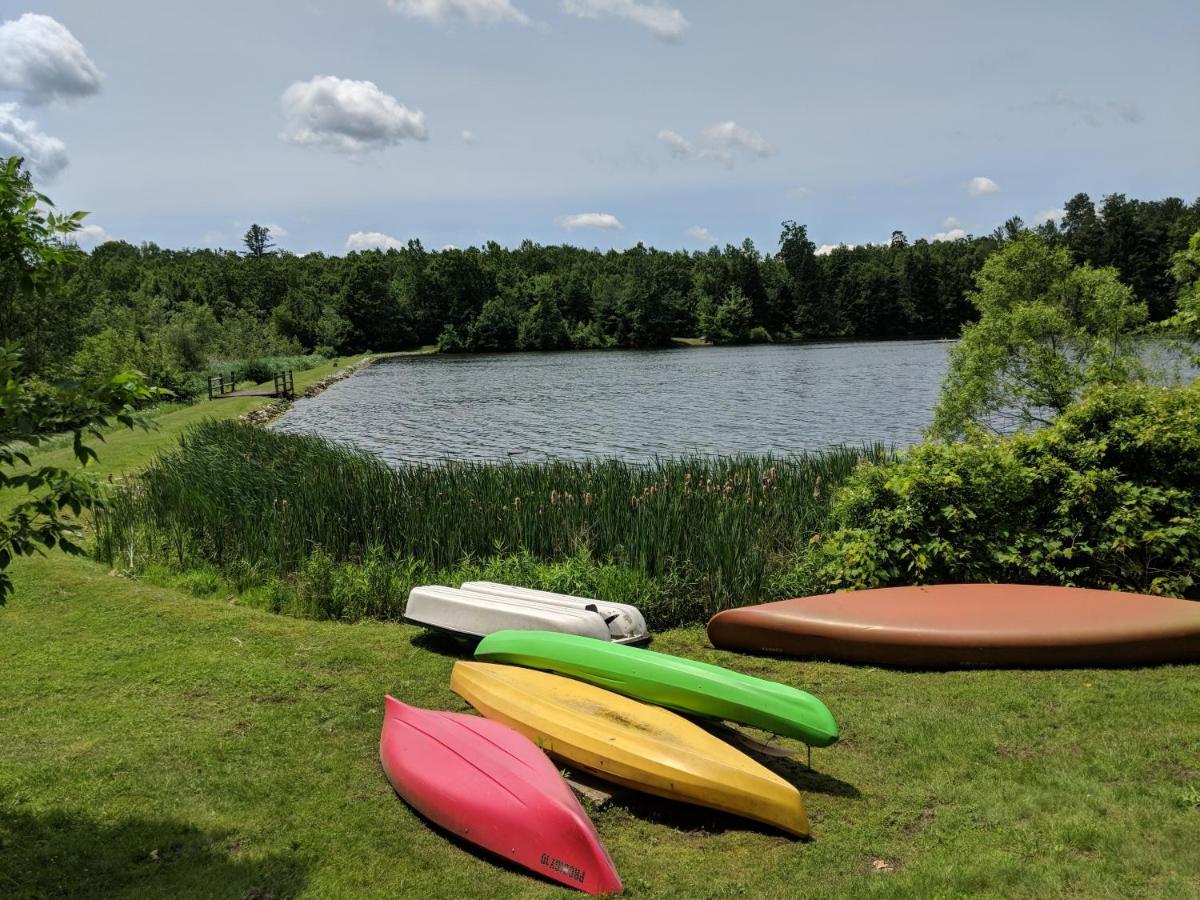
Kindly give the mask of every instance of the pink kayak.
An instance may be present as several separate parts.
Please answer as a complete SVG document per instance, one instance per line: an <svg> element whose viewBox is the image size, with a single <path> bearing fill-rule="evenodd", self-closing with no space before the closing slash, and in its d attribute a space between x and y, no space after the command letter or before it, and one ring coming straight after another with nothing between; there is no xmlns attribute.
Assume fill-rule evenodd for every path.
<svg viewBox="0 0 1200 900"><path fill-rule="evenodd" d="M397 793L423 816L457 836L564 885L593 894L619 893L623 885L594 827L554 765L529 739L500 723L470 715L417 709L388 696L380 741L380 758L386 775Z"/></svg>

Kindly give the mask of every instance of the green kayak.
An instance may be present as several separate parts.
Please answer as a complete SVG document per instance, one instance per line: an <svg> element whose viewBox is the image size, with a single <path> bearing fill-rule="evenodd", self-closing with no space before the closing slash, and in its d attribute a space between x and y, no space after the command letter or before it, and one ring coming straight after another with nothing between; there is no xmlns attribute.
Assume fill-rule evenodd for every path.
<svg viewBox="0 0 1200 900"><path fill-rule="evenodd" d="M544 670L570 677L643 701L688 714L746 724L823 748L838 740L838 726L825 705L814 696L790 686L749 676L721 667L649 650L570 634L539 631L505 630L486 635L474 651L477 659Z"/></svg>

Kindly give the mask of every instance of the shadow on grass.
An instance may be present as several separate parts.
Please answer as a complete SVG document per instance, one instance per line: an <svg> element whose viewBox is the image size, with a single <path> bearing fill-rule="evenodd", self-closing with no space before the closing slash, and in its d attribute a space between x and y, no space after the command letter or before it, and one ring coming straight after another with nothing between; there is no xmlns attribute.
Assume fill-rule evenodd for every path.
<svg viewBox="0 0 1200 900"><path fill-rule="evenodd" d="M689 803L672 800L638 791L627 791L614 798L612 803L627 810L638 819L671 828L677 831L708 834L721 834L728 831L760 833L764 835L803 841L807 839L789 835L777 827L733 814Z"/></svg>
<svg viewBox="0 0 1200 900"><path fill-rule="evenodd" d="M413 647L440 655L457 659L468 659L472 657L479 640L457 637L445 632L429 630L420 632L411 638L410 642Z"/></svg>
<svg viewBox="0 0 1200 900"><path fill-rule="evenodd" d="M0 808L0 896L8 898L107 896L220 896L277 900L299 894L307 877L303 864L288 856L273 854L251 860L239 858L245 854L233 833L200 829L178 820L138 818L101 822L73 812L59 810L35 814Z"/></svg>
<svg viewBox="0 0 1200 900"><path fill-rule="evenodd" d="M861 792L852 784L827 773L808 768L804 763L791 759L781 759L767 760L759 757L758 761L797 788L802 793L818 793L852 799L861 798Z"/></svg>

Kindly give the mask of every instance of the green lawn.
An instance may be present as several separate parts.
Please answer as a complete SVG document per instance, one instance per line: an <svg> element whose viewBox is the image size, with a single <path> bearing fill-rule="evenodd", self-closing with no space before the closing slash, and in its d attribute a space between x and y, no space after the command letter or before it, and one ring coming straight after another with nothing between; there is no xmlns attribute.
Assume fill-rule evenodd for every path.
<svg viewBox="0 0 1200 900"><path fill-rule="evenodd" d="M346 625L286 618L246 608L227 596L204 597L116 577L92 561L56 556L19 562L14 572L18 593L0 613L0 897L50 896L207 897L567 897L570 892L479 856L428 827L393 794L377 763L383 693L426 707L465 709L448 688L452 649L398 623ZM841 743L814 753L815 774L785 760L778 768L805 793L816 840L797 842L733 817L632 795L593 816L632 897L665 897L1200 896L1200 666L1113 671L914 673L743 656L711 650L699 628L661 634L653 646L808 688L825 700L843 727ZM238 400L167 412L157 433L113 436L101 451L102 474L138 466L189 423L213 411L232 416Z"/></svg>

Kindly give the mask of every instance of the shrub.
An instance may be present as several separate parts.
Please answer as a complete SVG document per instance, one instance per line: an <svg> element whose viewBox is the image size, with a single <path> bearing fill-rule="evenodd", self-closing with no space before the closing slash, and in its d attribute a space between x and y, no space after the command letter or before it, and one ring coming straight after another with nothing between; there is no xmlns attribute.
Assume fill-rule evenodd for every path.
<svg viewBox="0 0 1200 900"><path fill-rule="evenodd" d="M860 588L913 582L1000 581L1077 585L1176 595L1194 593L1200 568L1200 382L1184 388L1126 385L1100 386L1089 391L1050 426L1038 432L952 444L926 443L889 462L862 465L836 498L831 516L836 528L820 548L822 578L832 587Z"/></svg>

